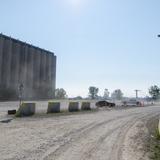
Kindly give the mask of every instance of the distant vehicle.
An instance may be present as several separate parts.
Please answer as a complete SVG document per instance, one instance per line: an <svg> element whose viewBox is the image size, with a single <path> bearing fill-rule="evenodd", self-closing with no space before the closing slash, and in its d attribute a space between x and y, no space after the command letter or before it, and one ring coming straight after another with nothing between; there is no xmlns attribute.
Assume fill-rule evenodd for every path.
<svg viewBox="0 0 160 160"><path fill-rule="evenodd" d="M137 99L131 99L127 101L123 101L123 106L141 106L141 102L136 100Z"/></svg>
<svg viewBox="0 0 160 160"><path fill-rule="evenodd" d="M105 107L106 106L111 107L115 107L115 103L110 102L106 101L98 101L96 104L97 107Z"/></svg>

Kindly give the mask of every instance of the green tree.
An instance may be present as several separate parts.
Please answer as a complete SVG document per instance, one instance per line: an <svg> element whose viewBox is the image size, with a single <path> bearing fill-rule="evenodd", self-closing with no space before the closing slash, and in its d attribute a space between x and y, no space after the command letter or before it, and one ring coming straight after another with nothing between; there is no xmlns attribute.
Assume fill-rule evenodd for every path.
<svg viewBox="0 0 160 160"><path fill-rule="evenodd" d="M160 96L160 88L156 85L152 86L149 88L149 94L151 95L152 99L157 100Z"/></svg>
<svg viewBox="0 0 160 160"><path fill-rule="evenodd" d="M123 96L123 94L121 90L119 89L118 89L114 91L111 96L112 98L118 100L122 100Z"/></svg>
<svg viewBox="0 0 160 160"><path fill-rule="evenodd" d="M106 90L105 88L103 98L106 99L110 98L109 97L109 93L110 94L107 88Z"/></svg>
<svg viewBox="0 0 160 160"><path fill-rule="evenodd" d="M91 99L96 99L98 96L99 89L93 86L90 86L89 89L89 97L91 97Z"/></svg>
<svg viewBox="0 0 160 160"><path fill-rule="evenodd" d="M55 91L55 98L58 99L63 99L67 98L67 96L66 91L62 88L57 88Z"/></svg>

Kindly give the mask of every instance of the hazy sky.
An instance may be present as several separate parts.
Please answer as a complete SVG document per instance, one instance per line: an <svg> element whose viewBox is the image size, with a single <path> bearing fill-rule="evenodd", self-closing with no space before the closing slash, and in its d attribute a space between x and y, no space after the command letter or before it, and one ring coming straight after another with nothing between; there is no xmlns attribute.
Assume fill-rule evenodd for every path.
<svg viewBox="0 0 160 160"><path fill-rule="evenodd" d="M140 94L142 96L146 95L149 87L154 84L160 85L160 39L155 36L160 33L160 0L25 0L0 0L0 32L13 37L33 44L40 47L53 51L57 57L57 88L61 87L65 89L69 96L86 96L88 93L88 86L95 86L100 88L101 94L103 93L104 88L108 88L111 92L115 89L120 88L126 96L135 96L134 90L138 89L142 90Z"/></svg>

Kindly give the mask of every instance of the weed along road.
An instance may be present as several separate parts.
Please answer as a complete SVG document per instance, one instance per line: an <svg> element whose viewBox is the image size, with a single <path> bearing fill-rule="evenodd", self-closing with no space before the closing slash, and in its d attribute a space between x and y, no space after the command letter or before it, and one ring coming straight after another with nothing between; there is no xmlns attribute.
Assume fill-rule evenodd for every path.
<svg viewBox="0 0 160 160"><path fill-rule="evenodd" d="M41 116L35 116L28 118L15 118L9 123L0 123L0 160L8 160L10 159L15 160L21 159L26 160L145 160L149 159L148 154L145 147L144 147L147 140L148 131L147 126L147 122L151 119L159 115L160 115L160 106L153 106L151 107L144 107L127 109L107 110L101 110L97 112L83 113L73 114L65 116L55 116L51 115ZM2 115L2 111L0 115Z"/></svg>

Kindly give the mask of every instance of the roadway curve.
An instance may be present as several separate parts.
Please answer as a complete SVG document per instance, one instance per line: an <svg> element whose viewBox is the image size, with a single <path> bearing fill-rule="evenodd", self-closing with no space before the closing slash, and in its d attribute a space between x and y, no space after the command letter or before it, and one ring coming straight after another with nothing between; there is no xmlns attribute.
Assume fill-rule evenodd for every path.
<svg viewBox="0 0 160 160"><path fill-rule="evenodd" d="M1 132L0 137L0 151L1 159L21 159L26 160L30 159L43 160L148 160L148 154L145 149L144 145L147 141L148 131L146 125L149 120L160 114L160 106L153 106L151 107L145 107L128 109L114 110L109 111L107 110L102 110L98 112L92 113L73 115L68 116L52 117L36 117L20 119L16 119L7 125L8 124L0 124L0 128Z"/></svg>

